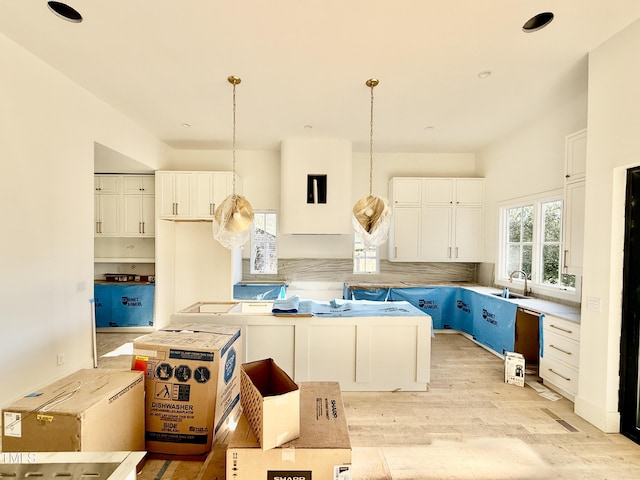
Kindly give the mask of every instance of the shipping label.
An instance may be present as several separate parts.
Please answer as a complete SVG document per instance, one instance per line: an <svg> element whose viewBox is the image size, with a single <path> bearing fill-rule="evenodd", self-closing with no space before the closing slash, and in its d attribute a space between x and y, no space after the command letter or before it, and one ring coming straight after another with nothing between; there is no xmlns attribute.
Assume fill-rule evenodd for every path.
<svg viewBox="0 0 640 480"><path fill-rule="evenodd" d="M20 438L22 436L21 431L22 414L15 412L4 412L4 435L8 437L16 437Z"/></svg>

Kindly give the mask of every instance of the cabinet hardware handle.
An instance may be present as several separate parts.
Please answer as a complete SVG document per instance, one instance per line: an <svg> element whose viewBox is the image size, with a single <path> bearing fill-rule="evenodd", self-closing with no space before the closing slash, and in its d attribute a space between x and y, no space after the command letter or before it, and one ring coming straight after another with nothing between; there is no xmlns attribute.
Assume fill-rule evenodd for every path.
<svg viewBox="0 0 640 480"><path fill-rule="evenodd" d="M142 222L139 222L139 233L143 233Z"/></svg>
<svg viewBox="0 0 640 480"><path fill-rule="evenodd" d="M548 368L549 372L554 374L560 377L565 380L570 382L571 380L571 378L566 377L557 372L555 372L552 368Z"/></svg>
<svg viewBox="0 0 640 480"><path fill-rule="evenodd" d="M214 213L214 204L212 203L210 203L210 215L213 215Z"/></svg>
<svg viewBox="0 0 640 480"><path fill-rule="evenodd" d="M563 353L567 355L572 355L572 352L565 350L556 346L552 344L550 344L550 347Z"/></svg>
<svg viewBox="0 0 640 480"><path fill-rule="evenodd" d="M455 250L455 258L458 258L459 252L458 247L456 247Z"/></svg>
<svg viewBox="0 0 640 480"><path fill-rule="evenodd" d="M448 247L448 258L451 258L451 247Z"/></svg>
<svg viewBox="0 0 640 480"><path fill-rule="evenodd" d="M550 327L561 331L566 333L571 334L573 333L572 330L564 329L566 328L559 327L553 324L550 324Z"/></svg>
<svg viewBox="0 0 640 480"><path fill-rule="evenodd" d="M142 234L145 234L145 222L141 222L142 228Z"/></svg>
<svg viewBox="0 0 640 480"><path fill-rule="evenodd" d="M567 263L567 259L569 251L570 250L564 250L563 267L565 271L565 273L568 267Z"/></svg>

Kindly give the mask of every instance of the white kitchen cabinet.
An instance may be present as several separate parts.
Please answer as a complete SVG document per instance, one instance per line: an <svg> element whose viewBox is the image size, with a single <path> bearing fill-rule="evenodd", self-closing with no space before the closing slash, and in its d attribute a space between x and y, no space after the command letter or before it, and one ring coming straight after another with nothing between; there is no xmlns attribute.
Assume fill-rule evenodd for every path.
<svg viewBox="0 0 640 480"><path fill-rule="evenodd" d="M95 236L114 237L119 236L121 232L120 223L121 196L118 194L108 194L96 193L94 196L94 221L95 227L94 232Z"/></svg>
<svg viewBox="0 0 640 480"><path fill-rule="evenodd" d="M195 190L194 199L194 213L197 218L202 219L212 219L215 210L223 200L233 192L233 172L194 172ZM239 185L236 185L236 193L240 193Z"/></svg>
<svg viewBox="0 0 640 480"><path fill-rule="evenodd" d="M166 219L189 219L193 218L192 202L193 182L193 177L191 172L182 172L158 171L156 174L156 182L158 186L157 201L159 208L159 217Z"/></svg>
<svg viewBox="0 0 640 480"><path fill-rule="evenodd" d="M130 194L155 195L155 177L152 175L122 175L123 194Z"/></svg>
<svg viewBox="0 0 640 480"><path fill-rule="evenodd" d="M563 272L572 275L578 275L582 273L584 234L585 204L585 181L567 183L565 186L565 195L564 232Z"/></svg>
<svg viewBox="0 0 640 480"><path fill-rule="evenodd" d="M583 180L586 175L586 160L587 138L587 129L583 129L567 136L565 140L565 177L566 181L570 182Z"/></svg>
<svg viewBox="0 0 640 480"><path fill-rule="evenodd" d="M563 252L563 274L580 275L582 271L584 235L585 201L586 152L587 140L587 130L583 129L566 137L565 152L565 178L564 195L563 238L564 245Z"/></svg>
<svg viewBox="0 0 640 480"><path fill-rule="evenodd" d="M393 224L390 232L389 249L389 261L450 262L476 262L482 260L482 239L484 207L484 178L441 178L395 177L390 180L390 196L393 209ZM407 210L410 205L413 210Z"/></svg>
<svg viewBox="0 0 640 480"><path fill-rule="evenodd" d="M139 194L140 195L128 194L123 196L123 236L150 237L155 237L155 196Z"/></svg>
<svg viewBox="0 0 640 480"><path fill-rule="evenodd" d="M94 188L96 193L107 194L119 194L121 191L121 177L118 175L94 175Z"/></svg>
<svg viewBox="0 0 640 480"><path fill-rule="evenodd" d="M543 319L542 344L540 359L540 369L539 374L544 383L573 401L578 391L580 343L580 324L549 315L545 315Z"/></svg>

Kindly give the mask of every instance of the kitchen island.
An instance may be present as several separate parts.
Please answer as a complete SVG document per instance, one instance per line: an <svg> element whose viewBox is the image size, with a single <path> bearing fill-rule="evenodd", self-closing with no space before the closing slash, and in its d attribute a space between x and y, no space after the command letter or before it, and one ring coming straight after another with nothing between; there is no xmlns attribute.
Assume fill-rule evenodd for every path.
<svg viewBox="0 0 640 480"><path fill-rule="evenodd" d="M171 327L192 323L208 323L241 326L243 342L242 362L271 358L297 382L312 381L339 381L342 391L426 391L429 385L432 329L431 317L406 302L394 302L394 311L388 311L389 305L379 304L377 313L373 305L367 305L367 314L352 316L344 313L347 308L365 304L360 301L340 301L337 316L323 314L317 317L313 313L284 315L275 315L269 312L243 312L243 304L226 304L218 308L213 302L199 302L171 316ZM327 301L322 311L332 310ZM320 305L326 302L315 302Z"/></svg>

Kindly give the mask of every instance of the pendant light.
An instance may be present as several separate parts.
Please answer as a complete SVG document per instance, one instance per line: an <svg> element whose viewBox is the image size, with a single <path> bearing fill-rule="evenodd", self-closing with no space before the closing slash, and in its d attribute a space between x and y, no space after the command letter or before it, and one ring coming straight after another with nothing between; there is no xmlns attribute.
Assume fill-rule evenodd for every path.
<svg viewBox="0 0 640 480"><path fill-rule="evenodd" d="M213 227L213 236L221 245L227 248L232 249L242 246L249 238L251 231L251 226L254 218L254 214L252 206L246 198L236 194L236 86L241 83L241 79L235 76L229 76L227 80L233 85L233 139L232 143L233 163L232 194L223 200L219 206L214 210Z"/></svg>
<svg viewBox="0 0 640 480"><path fill-rule="evenodd" d="M374 98L373 89L379 82L377 79L373 78L366 81L366 86L370 88L370 144L369 167L369 195L361 198L356 202L353 208L353 213L352 222L355 232L366 247L371 247L378 246L387 241L391 217L387 199L373 195L372 191L373 175L373 114Z"/></svg>

